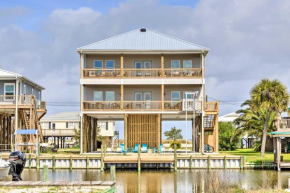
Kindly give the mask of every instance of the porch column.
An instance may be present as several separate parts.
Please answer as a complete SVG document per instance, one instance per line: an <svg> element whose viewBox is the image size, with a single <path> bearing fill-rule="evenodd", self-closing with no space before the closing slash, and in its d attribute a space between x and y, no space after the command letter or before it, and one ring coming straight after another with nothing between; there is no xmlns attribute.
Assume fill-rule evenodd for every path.
<svg viewBox="0 0 290 193"><path fill-rule="evenodd" d="M121 85L121 102L120 106L121 110L123 110L123 106L124 96L124 85Z"/></svg>
<svg viewBox="0 0 290 193"><path fill-rule="evenodd" d="M273 137L273 144L274 148L273 146L274 154L274 163L278 162L277 161L277 140L276 142L277 138L275 137Z"/></svg>
<svg viewBox="0 0 290 193"><path fill-rule="evenodd" d="M161 87L161 109L163 112L164 108L164 84L162 84Z"/></svg>
<svg viewBox="0 0 290 193"><path fill-rule="evenodd" d="M280 163L281 149L281 138L280 137L276 137L277 139L277 170L280 171L281 171L280 167Z"/></svg>
<svg viewBox="0 0 290 193"><path fill-rule="evenodd" d="M164 78L164 54L161 54L161 77Z"/></svg>
<svg viewBox="0 0 290 193"><path fill-rule="evenodd" d="M124 149L126 152L127 148L127 140L128 132L127 134L128 130L127 126L128 128L127 121L128 116L129 115L125 114L124 119Z"/></svg>
<svg viewBox="0 0 290 193"><path fill-rule="evenodd" d="M124 75L123 70L123 66L124 68L123 63L124 65L123 58L123 54L121 54L120 62L121 66L121 77L122 79Z"/></svg>

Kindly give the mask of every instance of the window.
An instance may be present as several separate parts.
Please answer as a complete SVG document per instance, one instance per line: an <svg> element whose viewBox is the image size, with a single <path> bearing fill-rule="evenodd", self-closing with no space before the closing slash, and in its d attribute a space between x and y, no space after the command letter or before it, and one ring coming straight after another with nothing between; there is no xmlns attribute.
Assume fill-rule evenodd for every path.
<svg viewBox="0 0 290 193"><path fill-rule="evenodd" d="M68 122L66 122L66 128L68 128Z"/></svg>
<svg viewBox="0 0 290 193"><path fill-rule="evenodd" d="M5 99L6 100L12 100L14 99L13 95L15 95L15 83L4 83L4 95L8 95L10 96L6 96Z"/></svg>
<svg viewBox="0 0 290 193"><path fill-rule="evenodd" d="M193 95L191 94L189 95L188 93L187 98L188 99L193 99ZM185 93L187 92L191 92L189 91L185 91L184 90L183 95L184 100L186 97Z"/></svg>
<svg viewBox="0 0 290 193"><path fill-rule="evenodd" d="M94 101L103 101L103 92L101 91L94 91Z"/></svg>
<svg viewBox="0 0 290 193"><path fill-rule="evenodd" d="M114 96L115 96L115 92L113 91L106 91L106 101L115 101Z"/></svg>
<svg viewBox="0 0 290 193"><path fill-rule="evenodd" d="M152 68L152 64L151 61L144 61L144 68Z"/></svg>
<svg viewBox="0 0 290 193"><path fill-rule="evenodd" d="M69 129L73 128L73 124L74 126L73 122L66 122L66 128L70 128Z"/></svg>
<svg viewBox="0 0 290 193"><path fill-rule="evenodd" d="M106 130L108 130L108 122L106 122Z"/></svg>
<svg viewBox="0 0 290 193"><path fill-rule="evenodd" d="M171 68L180 68L180 60L172 60L171 63Z"/></svg>
<svg viewBox="0 0 290 193"><path fill-rule="evenodd" d="M103 61L101 60L95 60L94 63L94 68L103 68Z"/></svg>
<svg viewBox="0 0 290 193"><path fill-rule="evenodd" d="M115 61L111 60L107 60L109 61L106 61L106 68L109 69L113 69L115 66Z"/></svg>
<svg viewBox="0 0 290 193"><path fill-rule="evenodd" d="M39 90L38 95L38 100L41 100L41 92Z"/></svg>
<svg viewBox="0 0 290 193"><path fill-rule="evenodd" d="M172 91L171 94L171 100L174 101L180 101L180 91Z"/></svg>
<svg viewBox="0 0 290 193"><path fill-rule="evenodd" d="M34 89L32 87L31 94L34 95Z"/></svg>
<svg viewBox="0 0 290 193"><path fill-rule="evenodd" d="M140 69L142 68L142 62L140 61L136 61L135 64L135 68Z"/></svg>
<svg viewBox="0 0 290 193"><path fill-rule="evenodd" d="M56 124L54 123L52 123L52 129L56 129Z"/></svg>
<svg viewBox="0 0 290 193"><path fill-rule="evenodd" d="M183 63L183 68L192 68L192 60L184 60Z"/></svg>
<svg viewBox="0 0 290 193"><path fill-rule="evenodd" d="M49 129L51 129L51 122L49 122Z"/></svg>

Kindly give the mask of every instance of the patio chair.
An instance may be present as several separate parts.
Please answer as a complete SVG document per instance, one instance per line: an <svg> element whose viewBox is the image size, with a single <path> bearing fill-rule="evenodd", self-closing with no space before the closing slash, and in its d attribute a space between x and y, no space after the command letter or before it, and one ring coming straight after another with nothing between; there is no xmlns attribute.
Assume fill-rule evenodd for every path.
<svg viewBox="0 0 290 193"><path fill-rule="evenodd" d="M148 144L142 144L141 151L143 153L147 153L148 150L147 145Z"/></svg>
<svg viewBox="0 0 290 193"><path fill-rule="evenodd" d="M139 144L135 144L135 148L133 149L133 153L138 153L138 150Z"/></svg>
<svg viewBox="0 0 290 193"><path fill-rule="evenodd" d="M121 152L123 153L127 153L127 150L126 152L124 144L120 144Z"/></svg>

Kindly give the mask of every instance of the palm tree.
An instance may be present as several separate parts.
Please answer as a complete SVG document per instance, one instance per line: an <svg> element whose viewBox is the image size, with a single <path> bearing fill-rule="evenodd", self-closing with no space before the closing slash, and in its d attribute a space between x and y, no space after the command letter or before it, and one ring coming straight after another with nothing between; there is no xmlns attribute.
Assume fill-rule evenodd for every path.
<svg viewBox="0 0 290 193"><path fill-rule="evenodd" d="M256 112L263 111L265 111L266 114L265 119L263 125L262 144L261 147L261 157L265 156L264 155L266 142L266 138L269 125L269 121L271 113L274 112L278 115L279 115L284 111L286 111L289 103L289 94L288 94L286 86L285 87L281 81L275 80L263 79L263 80L253 87L250 93L251 97L249 104L252 110Z"/></svg>
<svg viewBox="0 0 290 193"><path fill-rule="evenodd" d="M264 121L265 123L266 117L266 111L262 110L261 110L257 112L253 111L249 106L245 109L242 109L237 111L236 113L241 115L236 119L234 121L235 126L236 124L236 129L234 134L231 139L232 140L239 136L242 136L246 134L249 136L254 136L262 140ZM276 129L274 123L273 125L274 122L277 118L277 113L275 112L271 112L270 115L268 123L268 131L273 131ZM249 101L246 101L246 102L242 104L242 107L249 104Z"/></svg>

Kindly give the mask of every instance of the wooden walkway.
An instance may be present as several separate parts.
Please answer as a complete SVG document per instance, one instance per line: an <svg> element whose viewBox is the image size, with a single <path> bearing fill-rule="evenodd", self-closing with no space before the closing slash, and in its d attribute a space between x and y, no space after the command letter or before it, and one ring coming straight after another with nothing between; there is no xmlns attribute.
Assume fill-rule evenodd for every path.
<svg viewBox="0 0 290 193"><path fill-rule="evenodd" d="M4 186L7 187L18 187L25 186L32 187L51 186L73 186L98 187L106 187L110 188L114 186L116 182L112 181L73 181L69 182L63 181L0 181L0 187Z"/></svg>

